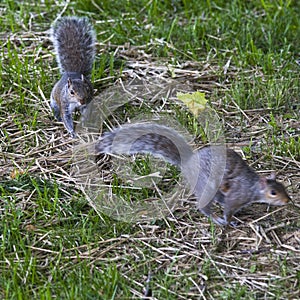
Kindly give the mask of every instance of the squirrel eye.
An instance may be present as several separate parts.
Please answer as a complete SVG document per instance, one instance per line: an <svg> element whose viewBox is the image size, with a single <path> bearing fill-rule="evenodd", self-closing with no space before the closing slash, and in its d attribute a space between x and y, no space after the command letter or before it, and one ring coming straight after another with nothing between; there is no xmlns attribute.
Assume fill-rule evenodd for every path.
<svg viewBox="0 0 300 300"><path fill-rule="evenodd" d="M72 89L69 91L72 96L76 95L75 94L75 91Z"/></svg>
<svg viewBox="0 0 300 300"><path fill-rule="evenodd" d="M271 197L272 196L276 196L277 194L276 190L273 190L273 188L270 192Z"/></svg>

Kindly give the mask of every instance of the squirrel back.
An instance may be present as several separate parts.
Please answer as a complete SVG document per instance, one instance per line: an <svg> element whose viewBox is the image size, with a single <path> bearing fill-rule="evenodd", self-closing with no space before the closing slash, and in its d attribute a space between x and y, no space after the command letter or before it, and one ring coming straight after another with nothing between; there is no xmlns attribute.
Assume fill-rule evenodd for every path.
<svg viewBox="0 0 300 300"><path fill-rule="evenodd" d="M64 17L59 19L53 24L51 32L51 38L55 49L57 61L62 74L67 72L71 72L81 74L89 78L91 74L95 53L95 32L87 17Z"/></svg>
<svg viewBox="0 0 300 300"><path fill-rule="evenodd" d="M242 208L252 203L266 203L272 205L285 205L290 199L283 185L277 181L274 175L269 178L261 177L234 151L222 146L207 146L194 152L181 135L174 130L168 127L156 124L143 123L145 124L133 124L113 129L113 131L105 133L95 145L95 153L116 154L129 154L148 153L154 156L159 157L176 166L180 167L184 178L197 198L197 205L201 212L210 217L216 223L220 225L225 225L229 224L233 215ZM212 203L216 201L224 206L224 217L221 218L215 215L211 210Z"/></svg>

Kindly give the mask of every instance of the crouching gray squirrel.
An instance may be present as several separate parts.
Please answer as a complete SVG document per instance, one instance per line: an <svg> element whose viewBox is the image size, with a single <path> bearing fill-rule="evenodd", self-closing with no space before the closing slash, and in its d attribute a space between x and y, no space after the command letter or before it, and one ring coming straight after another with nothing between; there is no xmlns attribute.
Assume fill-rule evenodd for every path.
<svg viewBox="0 0 300 300"><path fill-rule="evenodd" d="M95 33L93 28L87 18L71 17L63 17L53 24L51 28L51 37L54 47L57 61L61 74L61 78L54 86L51 93L50 104L54 112L56 119L63 122L66 129L72 137L76 137L73 124L72 113L76 110L80 110L83 115L87 104L92 100L93 94L93 88L90 79L95 53Z"/></svg>
<svg viewBox="0 0 300 300"><path fill-rule="evenodd" d="M219 225L226 225L230 223L233 215L242 208L256 202L280 206L287 204L290 199L283 185L277 181L274 174L269 178L260 176L234 151L222 146L207 146L194 152L181 135L173 129L165 126L152 123L142 123L138 124L132 124L113 129L111 132L105 132L95 146L95 154L131 154L147 153L162 158L171 164L178 166L181 170L182 174L198 201L199 210ZM224 208L224 212L223 219L211 211L213 202L219 202Z"/></svg>

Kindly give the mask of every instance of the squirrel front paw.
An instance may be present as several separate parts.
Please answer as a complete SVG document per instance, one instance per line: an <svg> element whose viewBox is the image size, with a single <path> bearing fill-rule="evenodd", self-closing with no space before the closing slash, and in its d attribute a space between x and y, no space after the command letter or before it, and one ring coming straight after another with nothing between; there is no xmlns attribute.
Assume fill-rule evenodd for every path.
<svg viewBox="0 0 300 300"><path fill-rule="evenodd" d="M69 132L69 133L71 137L71 138L76 139L78 138L78 135L73 131L71 132Z"/></svg>

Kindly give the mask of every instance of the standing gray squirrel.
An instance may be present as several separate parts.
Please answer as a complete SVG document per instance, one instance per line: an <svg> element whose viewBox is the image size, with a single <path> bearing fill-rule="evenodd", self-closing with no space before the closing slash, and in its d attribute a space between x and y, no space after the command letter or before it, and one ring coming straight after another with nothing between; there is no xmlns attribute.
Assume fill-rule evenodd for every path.
<svg viewBox="0 0 300 300"><path fill-rule="evenodd" d="M247 164L236 152L223 146L207 146L194 152L181 135L173 129L165 126L152 123L138 123L116 128L109 132L104 133L100 139L95 143L95 154L125 154L129 155L142 153L146 153L163 159L171 164L180 168L184 178L190 187L197 199L197 205L201 212L212 219L212 221L219 225L235 224L230 221L234 214L242 208L256 202L280 206L287 204L290 199L283 185L276 180L275 175L271 175L270 178L260 176L251 168ZM224 213L223 218L219 217L211 210L213 202L219 202L224 208Z"/></svg>
<svg viewBox="0 0 300 300"><path fill-rule="evenodd" d="M81 114L84 114L87 104L92 100L93 94L93 87L90 80L95 54L95 32L87 17L62 17L55 22L51 28L51 39L54 45L55 53L57 61L61 74L61 78L54 86L51 93L50 104L53 110L55 118L59 121L63 121L65 127L72 137L76 137L73 124L72 113L76 110L80 110Z"/></svg>

